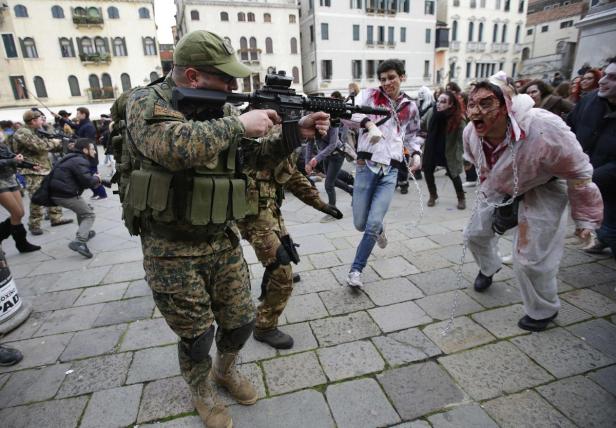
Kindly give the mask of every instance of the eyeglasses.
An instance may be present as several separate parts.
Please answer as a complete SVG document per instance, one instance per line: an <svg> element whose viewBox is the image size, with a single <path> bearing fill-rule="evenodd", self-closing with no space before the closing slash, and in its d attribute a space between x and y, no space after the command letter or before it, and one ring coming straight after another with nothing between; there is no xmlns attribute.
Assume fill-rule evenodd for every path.
<svg viewBox="0 0 616 428"><path fill-rule="evenodd" d="M215 76L221 79L225 84L229 84L233 82L233 81L237 78L226 73L220 71L216 71L211 69L207 69L195 68L198 70L209 75Z"/></svg>
<svg viewBox="0 0 616 428"><path fill-rule="evenodd" d="M477 101L473 100L469 100L467 108L467 112L469 115L473 113L477 110L482 114L486 114L498 108L498 99L494 96L488 96L481 99Z"/></svg>

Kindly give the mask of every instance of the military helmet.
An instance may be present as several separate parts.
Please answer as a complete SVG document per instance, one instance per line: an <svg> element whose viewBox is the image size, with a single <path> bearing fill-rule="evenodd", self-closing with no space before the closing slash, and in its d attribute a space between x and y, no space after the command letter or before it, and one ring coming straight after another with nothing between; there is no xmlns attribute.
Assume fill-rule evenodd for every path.
<svg viewBox="0 0 616 428"><path fill-rule="evenodd" d="M198 30L189 33L182 38L178 43L174 51L174 64L178 66L192 66L196 68L207 66L213 67L231 76L241 78L247 77L251 74L251 70L237 60L232 46L228 39L224 40L216 34L202 30Z"/></svg>

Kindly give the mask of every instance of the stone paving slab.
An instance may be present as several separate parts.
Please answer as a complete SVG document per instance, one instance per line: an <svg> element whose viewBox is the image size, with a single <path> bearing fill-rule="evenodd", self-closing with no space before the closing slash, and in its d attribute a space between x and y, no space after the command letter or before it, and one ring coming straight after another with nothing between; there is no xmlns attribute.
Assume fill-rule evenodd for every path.
<svg viewBox="0 0 616 428"><path fill-rule="evenodd" d="M433 320L415 303L410 301L392 305L370 309L368 312L378 325L382 331L387 333L429 323Z"/></svg>
<svg viewBox="0 0 616 428"><path fill-rule="evenodd" d="M343 264L343 262L336 256L335 252L328 252L321 254L313 254L309 256L309 258L313 266L317 269L321 269L328 268L336 266Z"/></svg>
<svg viewBox="0 0 616 428"><path fill-rule="evenodd" d="M568 377L615 363L616 361L591 347L562 328L554 328L538 334L532 334L511 339L514 344L554 376L558 378Z"/></svg>
<svg viewBox="0 0 616 428"><path fill-rule="evenodd" d="M73 289L75 290L70 290L48 293L37 296L32 299L32 306L34 311L39 312L50 311L69 308L73 305L78 296L82 293L82 289Z"/></svg>
<svg viewBox="0 0 616 428"><path fill-rule="evenodd" d="M385 363L372 343L368 341L357 341L326 348L319 349L317 353L324 371L330 381L336 381L361 376L369 373L378 372L384 369Z"/></svg>
<svg viewBox="0 0 616 428"><path fill-rule="evenodd" d="M326 392L327 401L331 409L338 428L374 427L378 427L400 422L400 418L389 402L376 381L372 379L361 379L328 386Z"/></svg>
<svg viewBox="0 0 616 428"><path fill-rule="evenodd" d="M136 261L134 262L113 265L102 281L103 284L124 282L134 280L142 279L145 277L145 273L143 269L143 261Z"/></svg>
<svg viewBox="0 0 616 428"><path fill-rule="evenodd" d="M616 397L616 364L589 374L588 377L607 391Z"/></svg>
<svg viewBox="0 0 616 428"><path fill-rule="evenodd" d="M256 390L258 399L262 399L266 397L266 389L263 374L259 366L254 363L240 364L237 367L238 372L249 380ZM217 386L215 386L221 401L224 405L229 406L236 404L236 400L231 396L225 388Z"/></svg>
<svg viewBox="0 0 616 428"><path fill-rule="evenodd" d="M0 420L4 426L14 428L29 428L34 427L61 428L76 427L88 400L86 396L62 400L54 400L23 406L7 408L0 411Z"/></svg>
<svg viewBox="0 0 616 428"><path fill-rule="evenodd" d="M380 277L387 279L419 273L419 270L402 257L398 256L392 258L377 260L369 262L370 265Z"/></svg>
<svg viewBox="0 0 616 428"><path fill-rule="evenodd" d="M507 307L490 310L473 314L471 318L489 331L498 338L505 338L529 333L517 326L517 321L525 315L523 305L513 305Z"/></svg>
<svg viewBox="0 0 616 428"><path fill-rule="evenodd" d="M454 300L458 300L455 310L455 316L460 316L480 311L484 308L461 291L452 291L440 294L432 295L415 301L429 316L438 320L450 319L454 304Z"/></svg>
<svg viewBox="0 0 616 428"><path fill-rule="evenodd" d="M451 266L453 263L446 259L437 253L433 251L427 251L419 253L408 253L403 255L407 260L415 266L422 272L427 272L440 269L446 268Z"/></svg>
<svg viewBox="0 0 616 428"><path fill-rule="evenodd" d="M139 427L158 428L203 428L203 422L199 416L188 416L186 417L179 417L166 422L156 422L149 424L140 424Z"/></svg>
<svg viewBox="0 0 616 428"><path fill-rule="evenodd" d="M456 271L452 268L445 268L417 274L408 278L414 284L421 289L424 294L428 295L437 294L469 286L470 284L466 279L462 278L462 280L458 285Z"/></svg>
<svg viewBox="0 0 616 428"><path fill-rule="evenodd" d="M339 284L346 286L346 280L350 271L351 263L349 263L344 265L335 267L330 269L331 273L335 276ZM381 279L379 275L374 271L370 265L367 265L362 272L361 278L364 283L368 283L377 281Z"/></svg>
<svg viewBox="0 0 616 428"><path fill-rule="evenodd" d="M48 291L56 291L95 286L100 283L111 268L110 266L86 269L82 267L83 263L79 263L77 271L73 270L65 273L54 282L53 281Z"/></svg>
<svg viewBox="0 0 616 428"><path fill-rule="evenodd" d="M561 300L561 307L559 310L557 318L554 321L554 323L560 326L565 326L579 322L593 317L589 314L564 300Z"/></svg>
<svg viewBox="0 0 616 428"><path fill-rule="evenodd" d="M379 335L381 332L370 316L365 312L361 311L346 315L311 321L310 325L321 347L322 346L329 346L337 344L366 338Z"/></svg>
<svg viewBox="0 0 616 428"><path fill-rule="evenodd" d="M256 341L251 335L245 344L240 353L239 357L243 363L272 358L277 355L276 350L268 345ZM215 343L213 343L213 348L215 348Z"/></svg>
<svg viewBox="0 0 616 428"><path fill-rule="evenodd" d="M9 380L0 391L0 408L17 406L37 401L43 401L54 397L64 379L66 371L70 369L70 364L58 364L36 369L24 370L13 374Z"/></svg>
<svg viewBox="0 0 616 428"><path fill-rule="evenodd" d="M118 284L113 284L91 287L84 290L75 303L76 306L88 305L122 299L129 283L116 283Z"/></svg>
<svg viewBox="0 0 616 428"><path fill-rule="evenodd" d="M263 362L266 382L271 395L276 395L326 383L327 381L316 356L314 352L306 352L304 353L291 355Z"/></svg>
<svg viewBox="0 0 616 428"><path fill-rule="evenodd" d="M15 365L7 367L0 367L0 373L13 371L36 367L54 363L63 351L73 336L72 332L58 335L34 338L10 343L10 346L20 350L24 357L22 361Z"/></svg>
<svg viewBox="0 0 616 428"><path fill-rule="evenodd" d="M591 287L591 290L599 293L615 301L616 301L616 286L614 282L610 282L602 284Z"/></svg>
<svg viewBox="0 0 616 428"><path fill-rule="evenodd" d="M341 284L330 270L326 269L322 269L320 270L315 270L302 273L300 282L294 285L293 291L293 295L297 295L339 289Z"/></svg>
<svg viewBox="0 0 616 428"><path fill-rule="evenodd" d="M317 293L312 293L310 294L304 294L296 296L291 296L284 311L286 319L291 323L307 321L327 317L328 313Z"/></svg>
<svg viewBox="0 0 616 428"><path fill-rule="evenodd" d="M388 279L366 284L364 284L363 290L377 306L384 306L420 298L424 296L422 292L405 277Z"/></svg>
<svg viewBox="0 0 616 428"><path fill-rule="evenodd" d="M451 404L463 402L465 394L459 389L448 374L439 366L433 362L426 362L387 371L377 376L379 382L400 416L405 420L414 419L427 414Z"/></svg>
<svg viewBox="0 0 616 428"><path fill-rule="evenodd" d="M568 328L572 333L579 337L591 346L600 351L604 354L611 357L612 359L616 359L616 326L613 324L603 319L597 319L574 325Z"/></svg>
<svg viewBox="0 0 616 428"><path fill-rule="evenodd" d="M517 394L509 395L486 402L482 405L486 412L503 428L518 428L523 427L550 428L554 427L571 428L576 426L533 390L528 390Z"/></svg>
<svg viewBox="0 0 616 428"><path fill-rule="evenodd" d="M449 354L488 343L496 339L489 332L467 317L455 318L449 332L445 335L441 334L449 324L449 320L431 324L423 329L423 333L439 347L444 353Z"/></svg>
<svg viewBox="0 0 616 428"><path fill-rule="evenodd" d="M428 250L435 249L441 247L437 243L431 240L426 237L418 237L404 241L404 245L412 252L417 253Z"/></svg>
<svg viewBox="0 0 616 428"><path fill-rule="evenodd" d="M307 422L311 428L334 428L335 424L323 395L313 390L307 390L259 401L253 406L232 406L231 411L235 428L274 428L305 427Z"/></svg>
<svg viewBox="0 0 616 428"><path fill-rule="evenodd" d="M182 376L170 378L155 381L144 386L137 419L137 423L141 423L164 418L190 412L194 410L190 390L188 386Z"/></svg>
<svg viewBox="0 0 616 428"><path fill-rule="evenodd" d="M71 308L54 311L46 320L39 330L34 334L37 336L45 336L62 333L85 330L93 326L94 322L103 308L102 304Z"/></svg>
<svg viewBox="0 0 616 428"><path fill-rule="evenodd" d="M94 392L88 404L80 426L82 428L101 428L113 426L128 426L135 422L138 412L142 389L142 384L128 386Z"/></svg>
<svg viewBox="0 0 616 428"><path fill-rule="evenodd" d="M150 288L145 280L137 280L129 283L127 290L123 297L126 298L139 297L148 296L152 296L152 292Z"/></svg>
<svg viewBox="0 0 616 428"><path fill-rule="evenodd" d="M589 313L594 315L600 317L616 313L616 303L607 297L588 289L581 289L579 290L575 290L561 295L561 298Z"/></svg>
<svg viewBox="0 0 616 428"><path fill-rule="evenodd" d="M586 264L559 269L558 277L566 282L576 288L590 287L596 285L608 282L616 282L616 271L608 267L598 263L588 263Z"/></svg>
<svg viewBox="0 0 616 428"><path fill-rule="evenodd" d="M279 355L289 355L289 354L301 352L318 348L318 344L308 323L298 323L280 327L280 330L289 335L294 339L294 343L293 348L286 350L279 350Z"/></svg>
<svg viewBox="0 0 616 428"><path fill-rule="evenodd" d="M375 306L370 299L364 293L355 291L349 287L340 287L334 290L318 293L320 298L330 315L339 315L343 314L371 308Z"/></svg>
<svg viewBox="0 0 616 428"><path fill-rule="evenodd" d="M105 303L103 308L99 315L94 322L93 326L97 327L129 322L143 319L147 319L151 317L155 305L152 296L147 296Z"/></svg>
<svg viewBox="0 0 616 428"><path fill-rule="evenodd" d="M590 380L581 376L577 376L571 378L565 379L537 388L538 392L560 411L566 416L580 426L587 427L607 427L612 426L616 420L616 397L610 394L594 383Z"/></svg>
<svg viewBox="0 0 616 428"><path fill-rule="evenodd" d="M410 329L390 334L386 336L380 336L372 338L374 344L390 366L398 366L404 364L422 360L441 354L440 349L433 343L417 328Z"/></svg>
<svg viewBox="0 0 616 428"><path fill-rule="evenodd" d="M483 292L476 292L472 286L464 290L466 294L486 308L491 308L500 307L522 302L520 290L515 281L509 282L497 281L492 284L492 286Z"/></svg>
<svg viewBox="0 0 616 428"><path fill-rule="evenodd" d="M494 398L505 393L513 393L531 387L545 383L553 379L545 370L533 362L513 345L507 342L499 342L449 356L442 357L438 359L441 364L470 396L477 400L482 400Z"/></svg>
<svg viewBox="0 0 616 428"><path fill-rule="evenodd" d="M403 423L398 425L392 426L392 428L431 428L431 426L426 422L422 420L418 420L416 421Z"/></svg>
<svg viewBox="0 0 616 428"><path fill-rule="evenodd" d="M45 321L52 313L52 311L46 312L32 312L26 321L17 328L6 334L2 338L2 343L10 342L32 338L32 337ZM24 298L21 292L21 288L18 288L21 297Z"/></svg>
<svg viewBox="0 0 616 428"><path fill-rule="evenodd" d="M121 337L127 328L127 324L119 324L117 325L87 330L75 333L64 351L60 357L60 361L68 361L77 359L90 357L113 352Z"/></svg>
<svg viewBox="0 0 616 428"><path fill-rule="evenodd" d="M433 428L455 428L462 427L485 428L498 428L498 426L486 413L479 405L463 405L446 412L433 415L428 417L428 419Z"/></svg>
<svg viewBox="0 0 616 428"><path fill-rule="evenodd" d="M138 350L144 348L170 344L175 343L179 340L173 331L169 328L164 319L160 318L161 319L142 320L131 323L126 333L120 346L120 351Z"/></svg>
<svg viewBox="0 0 616 428"><path fill-rule="evenodd" d="M80 395L105 389L113 388L122 385L125 380L132 357L132 353L123 353L82 360L72 363L72 372L68 373L58 393L58 398L62 398Z"/></svg>
<svg viewBox="0 0 616 428"><path fill-rule="evenodd" d="M126 382L128 384L138 383L180 375L180 370L178 356L177 345L167 346L147 349L135 352L131 364Z"/></svg>

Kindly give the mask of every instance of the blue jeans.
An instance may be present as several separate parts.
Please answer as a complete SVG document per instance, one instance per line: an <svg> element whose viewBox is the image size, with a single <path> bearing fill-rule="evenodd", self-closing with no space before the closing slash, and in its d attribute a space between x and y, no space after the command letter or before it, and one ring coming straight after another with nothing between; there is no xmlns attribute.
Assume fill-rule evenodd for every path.
<svg viewBox="0 0 616 428"><path fill-rule="evenodd" d="M343 166L344 158L342 154L330 155L325 161L324 159L324 167L326 171L325 188L326 192L328 196L328 201L329 205L336 206L336 197L335 186L338 174L342 167Z"/></svg>
<svg viewBox="0 0 616 428"><path fill-rule="evenodd" d="M364 233L356 252L355 258L350 270L362 272L376 242L377 237L383 229L383 220L395 192L398 170L392 167L386 175L381 172L377 174L373 173L368 166L357 164L352 204L354 225L356 229Z"/></svg>

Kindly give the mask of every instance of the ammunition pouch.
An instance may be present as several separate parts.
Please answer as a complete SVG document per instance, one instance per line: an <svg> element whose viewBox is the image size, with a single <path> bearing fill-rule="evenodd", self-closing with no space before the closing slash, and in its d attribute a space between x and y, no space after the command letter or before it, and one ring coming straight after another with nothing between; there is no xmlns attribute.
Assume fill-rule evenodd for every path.
<svg viewBox="0 0 616 428"><path fill-rule="evenodd" d="M495 208L492 217L492 230L499 235L503 235L508 230L517 226L518 224L518 216L519 202L523 199L523 195L520 195L513 200L511 204ZM509 194L502 200L504 202L510 199Z"/></svg>

